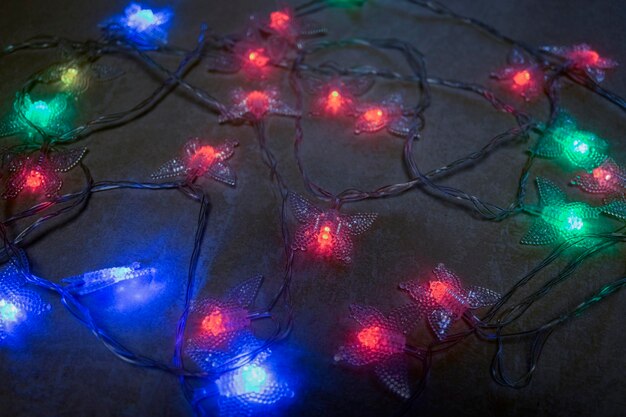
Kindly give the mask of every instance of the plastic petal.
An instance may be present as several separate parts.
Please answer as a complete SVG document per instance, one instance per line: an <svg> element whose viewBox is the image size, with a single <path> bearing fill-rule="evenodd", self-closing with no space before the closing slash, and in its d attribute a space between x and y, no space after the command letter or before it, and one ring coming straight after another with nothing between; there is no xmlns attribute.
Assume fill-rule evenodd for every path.
<svg viewBox="0 0 626 417"><path fill-rule="evenodd" d="M390 391L404 399L408 399L411 395L409 382L408 367L406 359L403 355L396 354L389 357L374 366L374 371L381 381Z"/></svg>

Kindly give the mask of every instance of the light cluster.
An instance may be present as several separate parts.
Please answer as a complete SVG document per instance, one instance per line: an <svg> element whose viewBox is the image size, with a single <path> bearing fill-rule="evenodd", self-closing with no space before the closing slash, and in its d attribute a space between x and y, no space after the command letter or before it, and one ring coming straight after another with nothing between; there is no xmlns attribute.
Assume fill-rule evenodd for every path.
<svg viewBox="0 0 626 417"><path fill-rule="evenodd" d="M342 214L337 209L321 210L298 194L291 193L289 197L292 212L300 225L297 230L292 245L293 250L309 251L322 258L330 258L344 264L351 264L353 247L352 238L361 234L369 229L377 217L375 213Z"/></svg>
<svg viewBox="0 0 626 417"><path fill-rule="evenodd" d="M232 186L236 186L236 177L235 170L225 161L233 156L235 147L238 146L238 142L231 140L227 140L223 143L216 146L212 146L198 138L192 138L185 145L182 153L182 157L174 158L162 165L157 171L152 174L152 178L159 179L181 176L185 176L188 181L192 182L199 177L205 176Z"/></svg>

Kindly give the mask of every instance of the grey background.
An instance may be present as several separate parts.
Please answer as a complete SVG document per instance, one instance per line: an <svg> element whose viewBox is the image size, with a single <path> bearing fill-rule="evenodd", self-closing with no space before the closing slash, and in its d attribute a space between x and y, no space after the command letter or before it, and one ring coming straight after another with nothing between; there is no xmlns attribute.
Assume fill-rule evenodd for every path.
<svg viewBox="0 0 626 417"><path fill-rule="evenodd" d="M381 214L373 228L355 243L354 264L349 268L339 268L301 255L296 261L293 292L296 314L294 330L285 344L276 348L272 359L295 390L295 398L276 409L276 414L299 416L389 416L401 405L365 370L352 370L332 364L332 356L353 325L347 314L349 303L373 304L385 311L409 301L395 286L428 271L438 262L444 262L467 282L503 292L551 251L517 244L533 219L523 214L500 223L480 222L453 205L415 191L396 198L349 205L346 211L373 211ZM174 191L144 192L115 191L94 196L83 212L49 224L26 247L36 273L53 280L95 269L143 261L160 270L153 284L140 282L124 296L114 289L84 300L100 323L133 350L167 361L171 357L198 206ZM264 305L279 286L283 261L277 199L250 127L219 126L214 115L178 90L147 115L120 128L96 133L79 144L90 149L84 161L96 179L148 180L150 172L176 154L189 135L219 140L232 136L241 143L231 161L240 179L235 190L208 180L202 182L211 195L213 206L199 267L199 295L218 295L257 272L267 277L256 304ZM625 416L623 293L619 293L555 332L546 347L532 384L522 391L498 387L488 375L493 345L471 338L435 360L427 389L412 411L413 415L550 416ZM191 413L173 376L129 366L116 359L49 294L44 294L53 311L27 323L0 351L0 416L177 416ZM400 1L374 1L355 14L333 9L314 16L329 29L329 39L355 36L399 37L410 41L426 54L429 74L490 85L505 97L539 117L548 111L545 100L529 105L507 95L486 77L502 65L509 48L477 30L422 12ZM622 1L446 1L447 6L493 25L506 34L534 45L589 43L606 56L626 63L623 39L626 10ZM311 177L334 192L353 186L367 189L407 179L401 161L402 141L384 133L354 137L350 121L306 120L303 158ZM509 117L494 112L484 100L458 92L434 88L423 141L414 146L418 161L424 169L437 167L472 151L514 123ZM32 0L4 0L0 6L0 44L7 45L41 33L80 39L98 37L97 23L123 10L126 1ZM169 43L186 47L193 46L201 21L223 34L240 30L251 13L273 10L274 1L189 1L170 2L175 12ZM596 289L624 273L624 249L620 247L595 258L534 308L519 328L532 328L576 305ZM511 200L528 144L519 143L501 148L477 165L463 170L445 182L504 206ZM84 121L103 113L127 108L158 85L158 78L140 63L123 57L106 57L105 62L126 71L124 76L109 83L93 83L78 104L78 119ZM621 141L626 127L622 111L580 88L570 87L563 90L563 103L585 128L610 141L613 158L626 162L626 148ZM31 73L59 59L55 51L18 53L0 61L0 111L9 110L14 93ZM273 118L269 124L269 143L292 190L304 192L292 154L293 132L291 120ZM331 58L347 64L369 64L406 71L398 56L354 49L317 56L312 62ZM208 76L200 64L188 78L225 102L231 88L246 82L240 77ZM565 185L572 175L549 161L538 161L533 172ZM410 86L381 82L366 96L372 100L402 89L411 100ZM605 86L623 96L626 92L622 68L609 74ZM64 192L80 188L81 174L76 169L64 177ZM525 351L511 346L508 361L512 369L521 369ZM25 201L3 203L3 217L28 205ZM428 329L420 324L415 340L429 341ZM571 199L589 199L576 189L566 189ZM288 93L285 77L276 77ZM161 61L174 68L175 60Z"/></svg>

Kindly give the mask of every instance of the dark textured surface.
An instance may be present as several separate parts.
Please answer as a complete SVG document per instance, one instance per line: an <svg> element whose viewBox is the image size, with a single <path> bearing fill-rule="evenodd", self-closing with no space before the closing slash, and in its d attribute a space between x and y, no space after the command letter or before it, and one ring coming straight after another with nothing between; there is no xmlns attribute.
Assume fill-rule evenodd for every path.
<svg viewBox="0 0 626 417"><path fill-rule="evenodd" d="M396 198L350 205L346 210L379 212L379 221L356 243L353 267L343 269L298 256L292 293L297 317L292 335L273 355L285 367L297 394L287 408L278 411L292 416L389 416L401 405L366 370L353 371L333 364L332 355L353 324L348 318L348 305L355 302L375 305L386 311L408 300L395 286L443 261L467 282L503 292L551 251L517 244L533 219L523 214L501 223L481 222L453 205L416 191ZM147 115L121 128L97 133L80 143L90 150L84 161L96 179L147 180L150 173L177 152L188 136L237 139L241 144L231 161L240 179L235 190L209 180L202 182L211 195L213 206L199 268L201 293L220 295L242 280L259 272L267 276L257 304L265 304L279 285L283 261L277 199L250 127L218 126L215 116L178 90ZM125 304L111 294L107 299L87 298L97 320L132 349L167 361L171 357L198 206L176 192L115 191L94 196L85 211L45 227L26 247L36 274L55 280L90 270L142 260L160 269L160 275L149 289L142 289L146 302ZM471 338L435 360L427 390L412 410L415 415L548 416L625 416L623 293L619 293L558 330L548 342L531 386L518 391L498 387L488 375L494 345ZM45 295L54 308L24 335L0 349L0 416L183 416L191 413L173 376L128 366L115 358L52 297ZM330 38L357 36L402 38L410 41L426 54L429 74L485 84L489 73L503 64L508 47L473 29L420 11L399 1L375 1L354 14L335 9L315 16L330 29ZM491 24L512 37L534 45L588 43L619 62L626 63L623 40L626 10L622 1L457 1L446 1L451 8ZM368 189L407 179L401 161L402 141L384 133L353 137L350 123L307 119L303 157L311 177L335 193L351 186ZM442 165L480 147L487 139L511 126L513 120L495 112L482 100L462 93L434 88L423 141L414 146L418 161L425 170ZM97 23L123 10L124 1L34 0L3 0L0 5L0 45L4 45L43 33L79 39L98 37ZM241 29L250 13L271 10L275 2L233 0L227 1L173 1L175 14L169 42L190 48L203 21L222 34ZM593 291L624 273L624 248L599 255L537 305L520 325L531 328L574 306ZM487 200L505 204L513 198L527 143L517 143L503 148L445 181ZM92 85L79 104L81 120L116 109L126 109L159 82L140 63L120 57L107 57L105 62L125 70L125 76L111 82ZM626 162L624 112L579 88L568 87L563 90L563 103L585 128L609 140L614 159ZM0 110L7 111L15 92L29 75L59 58L51 51L22 53L0 60ZM304 191L292 154L293 131L291 120L271 119L268 139L291 189ZM398 56L353 49L349 52L315 57L351 64L371 64L406 71ZM189 79L225 102L230 88L244 82L238 77L209 77L199 65ZM571 175L548 161L538 161L533 172L565 185ZM623 68L609 75L605 86L624 96L626 92ZM366 97L379 98L406 85L379 83ZM522 369L525 352L512 347L507 358L512 369ZM65 179L65 192L81 186L80 173L76 169ZM539 116L548 110L545 101L530 106L513 100ZM575 189L567 189L570 198L588 198ZM3 217L17 209L3 202ZM429 332L420 324L421 340Z"/></svg>

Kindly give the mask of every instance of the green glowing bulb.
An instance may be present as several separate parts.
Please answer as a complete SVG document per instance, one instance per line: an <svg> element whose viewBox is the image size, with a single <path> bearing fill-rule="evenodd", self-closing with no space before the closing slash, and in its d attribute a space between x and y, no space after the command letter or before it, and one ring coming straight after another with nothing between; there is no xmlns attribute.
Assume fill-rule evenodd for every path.
<svg viewBox="0 0 626 417"><path fill-rule="evenodd" d="M47 127L51 117L51 110L47 103L39 100L31 104L25 109L24 114L26 118L34 124L43 128Z"/></svg>
<svg viewBox="0 0 626 417"><path fill-rule="evenodd" d="M57 127L61 127L63 115L67 107L67 99L65 94L59 94L47 101L39 100L33 101L27 93L24 97L21 110L24 118L21 123L30 136L36 132L29 124L33 124L41 129L47 130L51 129L56 130ZM17 109L19 101L16 101L15 108Z"/></svg>
<svg viewBox="0 0 626 417"><path fill-rule="evenodd" d="M573 147L573 150L578 153L583 155L589 152L589 145L586 143L580 140L576 140L572 143Z"/></svg>

